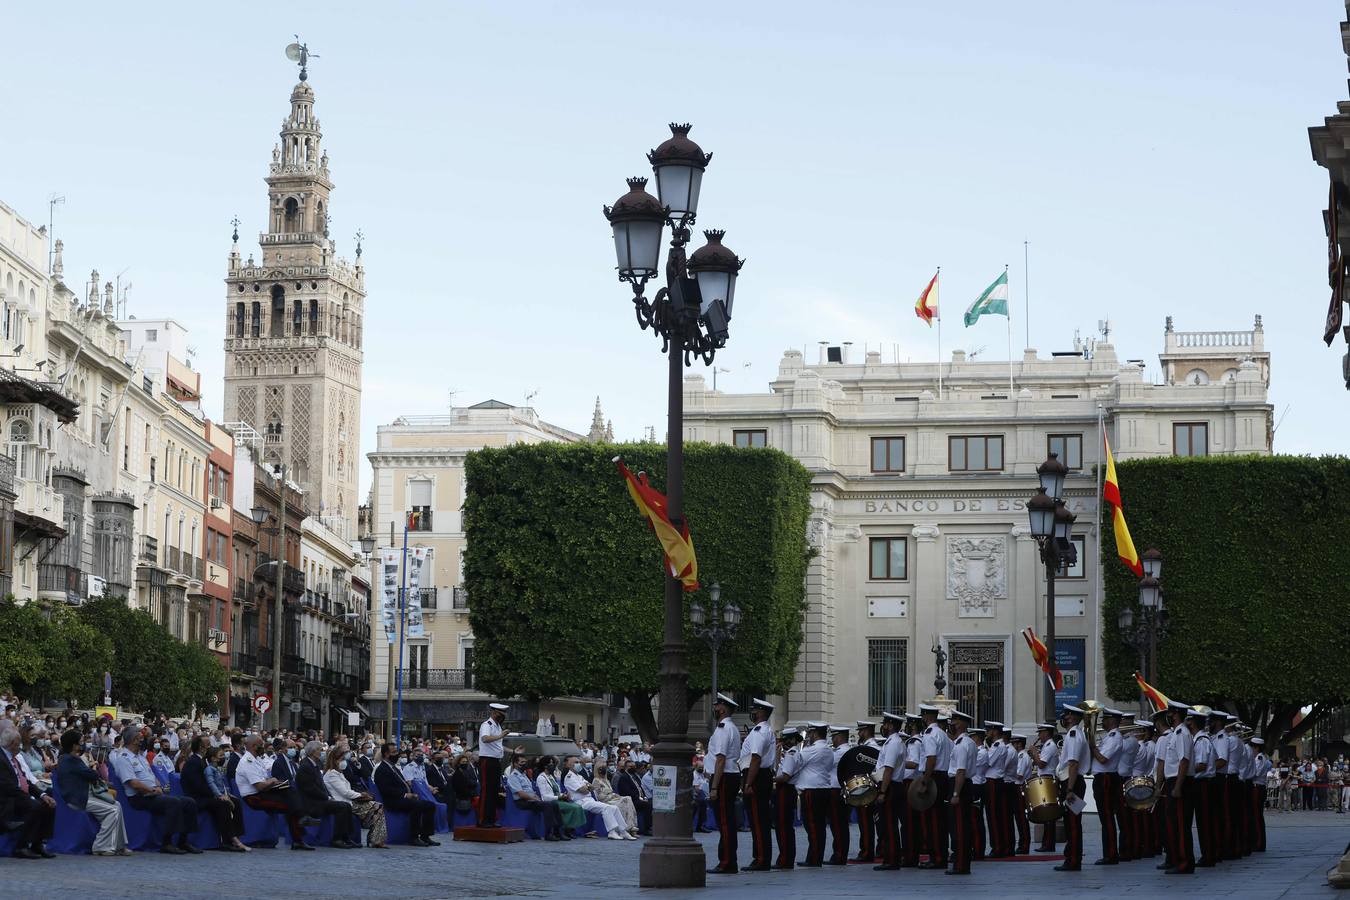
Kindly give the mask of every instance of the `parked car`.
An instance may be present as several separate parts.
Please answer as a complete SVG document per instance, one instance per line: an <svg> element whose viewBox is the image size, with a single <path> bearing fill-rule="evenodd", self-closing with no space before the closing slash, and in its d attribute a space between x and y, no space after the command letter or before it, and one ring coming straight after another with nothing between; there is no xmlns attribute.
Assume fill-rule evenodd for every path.
<svg viewBox="0 0 1350 900"><path fill-rule="evenodd" d="M533 759L543 755L555 756L560 766L567 756L581 755L581 749L573 739L562 736L542 736L531 734L510 734L503 738L503 745L508 755L518 749Z"/></svg>

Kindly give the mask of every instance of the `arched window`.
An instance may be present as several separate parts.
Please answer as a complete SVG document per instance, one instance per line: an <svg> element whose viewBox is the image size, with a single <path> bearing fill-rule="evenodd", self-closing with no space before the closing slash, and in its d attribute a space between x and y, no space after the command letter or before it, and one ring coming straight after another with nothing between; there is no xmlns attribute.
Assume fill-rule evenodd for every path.
<svg viewBox="0 0 1350 900"><path fill-rule="evenodd" d="M245 306L244 302L237 302L235 309L235 336L242 338L245 334Z"/></svg>
<svg viewBox="0 0 1350 900"><path fill-rule="evenodd" d="M303 307L303 299L296 298L293 304L293 325L292 330L294 335L302 335Z"/></svg>
<svg viewBox="0 0 1350 900"><path fill-rule="evenodd" d="M278 283L271 288L272 307L269 333L271 337L285 337L285 289Z"/></svg>
<svg viewBox="0 0 1350 900"><path fill-rule="evenodd" d="M283 231L287 233L295 233L302 229L301 215L298 201L293 197L289 197L284 203Z"/></svg>
<svg viewBox="0 0 1350 900"><path fill-rule="evenodd" d="M1202 369L1197 368L1189 371L1185 378L1185 383L1189 385L1206 385L1210 383L1209 375Z"/></svg>
<svg viewBox="0 0 1350 900"><path fill-rule="evenodd" d="M328 230L324 204L321 200L316 205L316 229L321 231L327 236Z"/></svg>
<svg viewBox="0 0 1350 900"><path fill-rule="evenodd" d="M261 305L259 301L253 301L251 312L251 336L256 338L261 336Z"/></svg>
<svg viewBox="0 0 1350 900"><path fill-rule="evenodd" d="M309 300L309 333L316 336L318 332L319 308L317 298Z"/></svg>
<svg viewBox="0 0 1350 900"><path fill-rule="evenodd" d="M20 477L31 478L34 465L32 443L32 423L26 418L18 417L11 420L9 428L9 454L16 464L17 473Z"/></svg>

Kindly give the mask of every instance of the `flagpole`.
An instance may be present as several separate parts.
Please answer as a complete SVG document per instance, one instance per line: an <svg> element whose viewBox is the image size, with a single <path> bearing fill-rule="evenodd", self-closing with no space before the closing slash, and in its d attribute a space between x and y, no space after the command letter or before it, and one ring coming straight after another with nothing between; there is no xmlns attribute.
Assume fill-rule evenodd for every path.
<svg viewBox="0 0 1350 900"><path fill-rule="evenodd" d="M1029 242L1024 240L1024 314L1026 333L1026 347L1030 349L1030 326L1029 303Z"/></svg>
<svg viewBox="0 0 1350 900"><path fill-rule="evenodd" d="M940 283L940 265L935 275L937 282L935 285L938 291L939 304L936 316L938 323L938 351L937 355L938 377L938 399L942 401L943 391L943 368L942 345L942 305Z"/></svg>
<svg viewBox="0 0 1350 900"><path fill-rule="evenodd" d="M1105 441L1103 405L1097 403L1099 435L1096 452L1097 457L1096 472L1096 521L1098 553L1095 582L1096 606L1098 617L1095 631L1095 656L1099 663L1095 668L1099 671L1105 671L1100 664L1102 657L1101 618L1103 611L1103 592L1102 585L1104 533L1101 514L1103 501L1103 449Z"/></svg>
<svg viewBox="0 0 1350 900"><path fill-rule="evenodd" d="M1011 304L1009 304L1009 311L1007 316L1005 316L1007 328L1007 337L1009 361L1009 399L1013 401L1014 381L1014 369L1012 351L1011 324ZM1005 283L1007 280L1007 276L1009 268L1008 264L1005 264Z"/></svg>

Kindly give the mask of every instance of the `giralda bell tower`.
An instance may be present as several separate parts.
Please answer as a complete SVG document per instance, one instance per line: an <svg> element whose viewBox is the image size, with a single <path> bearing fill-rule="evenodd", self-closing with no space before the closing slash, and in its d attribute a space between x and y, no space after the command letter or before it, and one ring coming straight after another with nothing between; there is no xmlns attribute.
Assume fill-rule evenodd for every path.
<svg viewBox="0 0 1350 900"><path fill-rule="evenodd" d="M226 422L247 426L258 433L264 462L286 464L288 477L306 489L311 511L348 540L356 536L362 366L362 329L365 294L359 235L353 263L337 256L335 242L329 238L330 179L328 154L321 147L322 132L314 112L315 94L307 75L308 50L297 43L286 54L300 64L300 80L291 91L289 115L284 119L267 175L268 206L265 230L260 235L259 257L241 261L237 219L227 273L224 406Z"/></svg>

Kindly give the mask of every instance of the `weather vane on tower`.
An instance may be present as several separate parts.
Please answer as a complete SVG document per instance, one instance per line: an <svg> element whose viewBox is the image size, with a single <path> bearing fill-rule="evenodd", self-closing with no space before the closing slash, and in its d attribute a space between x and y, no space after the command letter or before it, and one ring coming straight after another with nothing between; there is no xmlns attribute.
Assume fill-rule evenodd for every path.
<svg viewBox="0 0 1350 900"><path fill-rule="evenodd" d="M307 78L307 65L310 58L318 58L318 54L311 54L306 43L301 43L298 34L295 35L296 41L288 45L285 50L286 58L300 65L300 81L305 82Z"/></svg>

